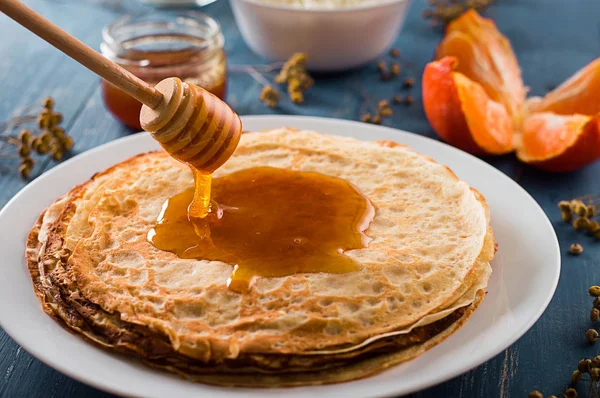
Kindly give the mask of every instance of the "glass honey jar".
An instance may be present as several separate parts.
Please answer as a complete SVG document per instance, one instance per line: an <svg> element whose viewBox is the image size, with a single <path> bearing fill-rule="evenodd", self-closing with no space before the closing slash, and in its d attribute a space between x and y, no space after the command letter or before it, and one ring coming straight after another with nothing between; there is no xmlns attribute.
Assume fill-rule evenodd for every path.
<svg viewBox="0 0 600 398"><path fill-rule="evenodd" d="M191 11L161 12L123 16L103 28L103 41L101 45L101 51L104 56L120 65L138 77L153 85L168 77L178 77L183 81L198 85L224 100L226 93L227 77L226 56L223 48L224 40L219 24L212 18L202 13ZM120 121L130 127L140 130L139 115L142 104L106 81L102 81L102 93L104 102L108 110Z"/></svg>

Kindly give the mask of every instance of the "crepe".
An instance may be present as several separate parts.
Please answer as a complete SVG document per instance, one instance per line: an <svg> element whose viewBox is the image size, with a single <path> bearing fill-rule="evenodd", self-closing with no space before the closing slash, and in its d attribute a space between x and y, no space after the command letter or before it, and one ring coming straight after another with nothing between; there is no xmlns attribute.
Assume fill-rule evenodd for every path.
<svg viewBox="0 0 600 398"><path fill-rule="evenodd" d="M223 175L245 168L264 165L303 171L316 171L351 181L378 209L366 234L373 239L367 248L345 252L362 266L359 271L346 274L299 274L274 278L256 277L249 292L242 295L228 290L225 282L232 269L231 264L184 259L159 250L146 241L147 231L154 223L164 201L192 184L191 172L162 152L139 155L100 173L53 204L40 218L29 237L27 258L34 286L45 310L65 326L106 347L137 355L155 366L185 374L199 381L230 385L278 385L317 384L361 377L419 354L459 327L479 304L491 271L489 264L495 250L485 200L444 166L391 142L367 143L351 139L283 128L267 132L244 134L236 153L215 175Z"/></svg>

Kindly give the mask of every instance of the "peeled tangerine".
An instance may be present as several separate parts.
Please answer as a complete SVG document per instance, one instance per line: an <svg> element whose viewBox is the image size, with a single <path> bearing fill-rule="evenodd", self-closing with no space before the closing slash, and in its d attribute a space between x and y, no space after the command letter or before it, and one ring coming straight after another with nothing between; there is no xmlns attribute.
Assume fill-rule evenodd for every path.
<svg viewBox="0 0 600 398"><path fill-rule="evenodd" d="M441 138L452 145L474 154L503 154L515 151L519 159L536 167L550 171L572 171L585 166L600 158L600 58L592 62L543 98L526 98L526 89L522 81L519 66L509 42L497 29L494 23L471 10L466 12L448 26L444 39L437 48L436 59L425 67L422 84L424 108L430 123Z"/></svg>

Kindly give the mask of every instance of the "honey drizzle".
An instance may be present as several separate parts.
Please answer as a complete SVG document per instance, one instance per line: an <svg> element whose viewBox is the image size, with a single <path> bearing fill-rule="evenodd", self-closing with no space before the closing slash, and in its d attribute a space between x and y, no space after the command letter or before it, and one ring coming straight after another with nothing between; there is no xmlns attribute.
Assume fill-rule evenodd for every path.
<svg viewBox="0 0 600 398"><path fill-rule="evenodd" d="M193 198L191 203L189 206L189 215L191 218L200 219L204 218L209 214L211 209L210 202L211 197L212 173L205 173L190 166L194 179L194 186L195 186Z"/></svg>
<svg viewBox="0 0 600 398"><path fill-rule="evenodd" d="M358 264L343 252L366 247L370 239L365 233L375 213L370 201L360 193L356 187L344 180L314 172L303 172L267 167L258 167L242 170L212 180L213 201L205 217L197 218L188 214L188 207L194 196L194 188L190 188L168 199L165 203L155 226L148 234L148 239L156 248L175 253L181 258L190 258L225 262L235 267L227 283L229 289L240 293L248 290L255 276L278 277L299 273L345 273L358 270ZM210 181L210 177L196 178L196 185ZM202 204L207 202L201 197Z"/></svg>

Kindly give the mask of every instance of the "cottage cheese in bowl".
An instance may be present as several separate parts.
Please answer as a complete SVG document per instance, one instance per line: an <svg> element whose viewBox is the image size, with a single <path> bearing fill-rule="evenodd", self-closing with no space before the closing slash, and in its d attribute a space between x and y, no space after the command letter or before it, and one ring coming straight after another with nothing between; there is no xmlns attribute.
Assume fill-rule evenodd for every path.
<svg viewBox="0 0 600 398"><path fill-rule="evenodd" d="M331 10L373 5L384 2L381 0L258 0L260 3L269 4L277 6L287 6L293 8L315 10Z"/></svg>
<svg viewBox="0 0 600 398"><path fill-rule="evenodd" d="M249 47L256 53L269 60L285 60L295 53L300 52L306 53L308 58L307 67L315 71L336 71L358 67L374 60L386 51L394 42L400 30L409 7L410 0L230 0L235 19L243 37Z"/></svg>

